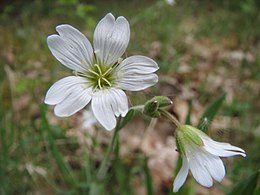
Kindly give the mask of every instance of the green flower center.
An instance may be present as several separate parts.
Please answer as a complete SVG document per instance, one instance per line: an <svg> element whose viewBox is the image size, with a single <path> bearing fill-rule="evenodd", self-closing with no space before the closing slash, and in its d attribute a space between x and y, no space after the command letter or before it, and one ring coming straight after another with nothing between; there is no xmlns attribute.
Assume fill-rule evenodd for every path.
<svg viewBox="0 0 260 195"><path fill-rule="evenodd" d="M102 89L110 87L113 85L114 77L113 79L113 74L114 66L109 66L103 65L95 64L91 66L84 74L76 72L75 75L82 76L86 78L93 87L95 89Z"/></svg>
<svg viewBox="0 0 260 195"><path fill-rule="evenodd" d="M111 87L112 85L113 80L112 75L113 69L112 67L97 65L99 64L94 64L87 72L87 77L90 82L95 88L102 89L107 87Z"/></svg>

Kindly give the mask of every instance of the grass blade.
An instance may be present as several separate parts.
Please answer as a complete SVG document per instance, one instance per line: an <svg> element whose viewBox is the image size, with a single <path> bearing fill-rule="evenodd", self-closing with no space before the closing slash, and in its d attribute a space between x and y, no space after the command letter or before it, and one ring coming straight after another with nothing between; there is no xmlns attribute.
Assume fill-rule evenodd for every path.
<svg viewBox="0 0 260 195"><path fill-rule="evenodd" d="M225 99L226 94L225 96L225 94L218 97L207 107L199 121L198 125L197 127L205 133L207 133L212 121L214 118L217 112L221 106Z"/></svg>
<svg viewBox="0 0 260 195"><path fill-rule="evenodd" d="M144 169L145 179L145 183L147 194L147 195L151 195L155 194L153 192L153 184L150 173L148 166L147 158L145 158L144 161Z"/></svg>
<svg viewBox="0 0 260 195"><path fill-rule="evenodd" d="M256 188L259 174L260 170L258 170L250 176L244 180L243 180L236 184L234 188L232 190L228 195L242 195L249 194L247 195L253 194Z"/></svg>
<svg viewBox="0 0 260 195"><path fill-rule="evenodd" d="M42 129L43 131L47 131L48 145L50 151L55 159L58 166L62 175L67 182L74 186L77 184L76 180L71 169L70 165L64 160L63 156L60 152L55 143L55 141L53 137L51 126L50 126L46 117L46 107L45 105L41 105L41 110L40 108L42 120Z"/></svg>

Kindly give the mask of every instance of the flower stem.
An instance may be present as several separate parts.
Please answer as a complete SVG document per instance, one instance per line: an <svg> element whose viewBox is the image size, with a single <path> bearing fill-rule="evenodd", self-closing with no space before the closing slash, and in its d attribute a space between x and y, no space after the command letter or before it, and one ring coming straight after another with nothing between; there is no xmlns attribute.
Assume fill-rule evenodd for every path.
<svg viewBox="0 0 260 195"><path fill-rule="evenodd" d="M175 127L180 127L181 125L181 123L172 115L167 111L162 109L160 112L171 121L177 126Z"/></svg>
<svg viewBox="0 0 260 195"><path fill-rule="evenodd" d="M134 106L129 109L131 109L135 110L140 111L142 112L144 108L144 105L136 105L138 106Z"/></svg>
<svg viewBox="0 0 260 195"><path fill-rule="evenodd" d="M114 149L116 142L117 136L118 138L118 133L120 129L118 128L121 120L121 118L120 116L116 126L114 130L113 136L109 144L108 149L104 158L98 171L98 172L97 176L99 180L105 179L104 178L107 172L109 165L109 163L110 157Z"/></svg>

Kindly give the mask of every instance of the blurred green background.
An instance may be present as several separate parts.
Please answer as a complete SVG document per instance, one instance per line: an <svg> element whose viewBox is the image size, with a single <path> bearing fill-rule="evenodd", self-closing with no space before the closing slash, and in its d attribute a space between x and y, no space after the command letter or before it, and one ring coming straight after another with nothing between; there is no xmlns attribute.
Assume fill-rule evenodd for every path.
<svg viewBox="0 0 260 195"><path fill-rule="evenodd" d="M72 73L52 56L46 44L46 36L55 33L55 27L59 24L71 24L85 34L91 42L96 24L105 15L110 12L117 16L123 15L130 23L131 37L126 56L138 54L149 56L158 61L160 84L144 92L128 93L132 105L142 104L155 95L164 95L170 97L174 103L170 111L184 123L191 104L191 121L195 126L207 105L220 95L226 94L226 98L211 126L209 133L214 139L227 142L245 149L247 154L246 158L236 157L225 159L227 175L223 182L210 189L201 188L191 179L184 185L193 190L181 194L227 194L235 184L260 168L260 99L260 1L254 0L197 0L191 1L185 0L172 2L164 0L84 0L34 0L0 1L0 170L0 194L128 194L171 194L177 155L174 144L174 127L166 120L160 119L156 121L140 116L135 117L133 125L129 124L122 130L106 180L100 181L96 178L96 172L105 153L111 134L99 127L86 128L82 126L83 121L81 112L69 118L63 119L54 116L52 107L43 104L43 99L48 88L57 80Z"/></svg>

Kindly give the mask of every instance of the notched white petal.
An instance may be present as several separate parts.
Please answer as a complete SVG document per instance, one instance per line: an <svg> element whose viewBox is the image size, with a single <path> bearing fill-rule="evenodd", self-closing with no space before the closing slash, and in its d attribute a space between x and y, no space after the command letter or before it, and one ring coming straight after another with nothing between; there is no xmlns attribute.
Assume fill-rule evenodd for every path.
<svg viewBox="0 0 260 195"><path fill-rule="evenodd" d="M63 101L55 106L54 111L55 115L61 117L66 117L70 116L74 114L83 108L90 102L91 98L90 93L92 89L90 88L83 88L82 86L78 85L76 86L78 87L73 88L73 90L70 95L66 97Z"/></svg>
<svg viewBox="0 0 260 195"><path fill-rule="evenodd" d="M48 36L47 39L47 44L51 52L62 64L71 69L80 72L84 72L93 62L93 50L91 45L88 40L83 34L73 27L69 25L60 25L56 28L60 35L56 35L56 34Z"/></svg>
<svg viewBox="0 0 260 195"><path fill-rule="evenodd" d="M152 73L158 70L159 69L158 65L155 61L148 57L139 55L135 55L127 58L120 63L116 69L117 72L119 72L119 74L134 74L132 73L139 74L147 74Z"/></svg>
<svg viewBox="0 0 260 195"><path fill-rule="evenodd" d="M125 93L125 92L120 89L111 88L109 91L111 93L112 99L111 105L114 113L118 118L121 115L123 117L127 114L128 110L128 102L127 97Z"/></svg>
<svg viewBox="0 0 260 195"><path fill-rule="evenodd" d="M99 63L107 65L111 65L115 63L123 54L124 53L129 42L130 36L130 29L128 21L123 17L121 16L119 17L115 20L114 16L110 13L109 13L100 21L96 27L94 34L94 50L99 52L95 52L97 59Z"/></svg>
<svg viewBox="0 0 260 195"><path fill-rule="evenodd" d="M72 76L68 76L57 81L50 87L46 94L44 102L47 104L52 105L58 104L59 103L65 99L66 97L72 93L73 90L74 92L76 87L77 89L77 85L83 84L86 85L87 83L86 79L85 79L82 77Z"/></svg>
<svg viewBox="0 0 260 195"><path fill-rule="evenodd" d="M93 65L93 49L89 41L86 36L77 29L68 24L64 24L56 27L57 32L61 35L60 36L64 37L65 41L72 46L76 47L78 52L82 55L81 56L83 63L89 67L92 63Z"/></svg>
<svg viewBox="0 0 260 195"><path fill-rule="evenodd" d="M100 90L96 92L95 92L92 100L91 105L94 115L102 126L107 130L109 131L115 128L116 124L116 119L113 110L111 106L111 101L112 101L110 93L106 90Z"/></svg>
<svg viewBox="0 0 260 195"><path fill-rule="evenodd" d="M93 99L91 105L92 105L92 109L94 114L97 119L105 129L110 130L114 129L116 125L116 120L115 116L121 116L119 115L125 116L128 110L128 104L126 95L123 91L119 89L112 88L110 89L100 90L94 93Z"/></svg>
<svg viewBox="0 0 260 195"><path fill-rule="evenodd" d="M212 140L209 140L203 139L204 145L205 150L214 155L222 157L228 157L237 155L241 155L241 156L245 157L246 155L244 150L235 146L229 145L231 144L216 142Z"/></svg>
<svg viewBox="0 0 260 195"><path fill-rule="evenodd" d="M135 56L129 57L122 61L122 63L118 65L119 66L115 69L116 79L115 83L121 88L128 91L137 91L142 90L154 85L158 82L158 77L154 72L158 70L159 68L156 62L153 60L147 57L143 56L137 56L139 55Z"/></svg>

